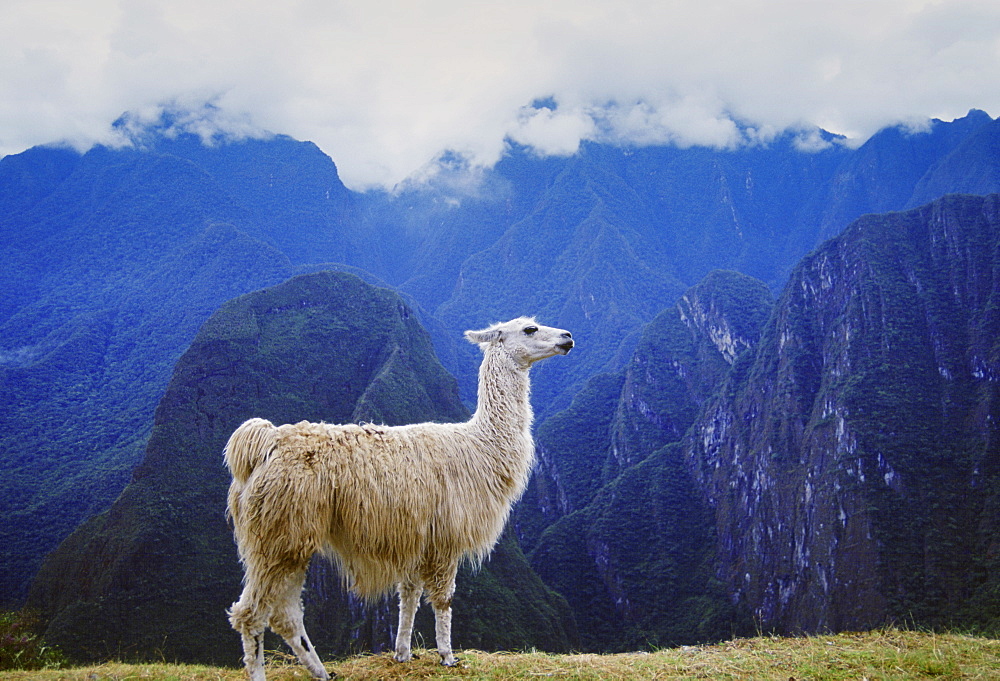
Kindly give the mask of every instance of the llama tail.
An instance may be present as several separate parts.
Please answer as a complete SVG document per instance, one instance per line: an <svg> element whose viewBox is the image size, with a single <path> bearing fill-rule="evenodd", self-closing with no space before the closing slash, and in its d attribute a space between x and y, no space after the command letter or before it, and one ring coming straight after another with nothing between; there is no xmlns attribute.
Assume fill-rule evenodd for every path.
<svg viewBox="0 0 1000 681"><path fill-rule="evenodd" d="M234 485L242 486L257 467L267 460L273 450L276 429L270 421L259 418L251 418L238 427L229 438L224 450L224 458L233 478Z"/></svg>

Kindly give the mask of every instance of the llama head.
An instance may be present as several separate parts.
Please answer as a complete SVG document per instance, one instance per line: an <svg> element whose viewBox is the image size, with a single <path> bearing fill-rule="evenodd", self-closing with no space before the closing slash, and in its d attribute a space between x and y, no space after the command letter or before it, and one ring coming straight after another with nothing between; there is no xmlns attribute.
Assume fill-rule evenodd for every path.
<svg viewBox="0 0 1000 681"><path fill-rule="evenodd" d="M540 325L533 318L521 317L504 323L499 323L479 331L466 331L465 336L470 342L478 344L484 351L495 349L505 352L514 359L519 366L527 367L539 360L559 354L567 354L574 346L571 333L562 329Z"/></svg>

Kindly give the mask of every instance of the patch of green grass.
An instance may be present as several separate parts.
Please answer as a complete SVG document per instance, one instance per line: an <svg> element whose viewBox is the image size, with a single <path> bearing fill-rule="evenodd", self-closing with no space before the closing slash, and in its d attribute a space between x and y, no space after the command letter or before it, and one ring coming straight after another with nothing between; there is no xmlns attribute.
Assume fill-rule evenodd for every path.
<svg viewBox="0 0 1000 681"><path fill-rule="evenodd" d="M681 647L649 653L556 655L538 652L490 653L473 650L460 651L458 667L441 668L434 650L416 650L419 658L407 664L394 663L391 654L363 655L326 663L327 669L339 678L352 681L419 679L462 679L466 681L507 681L535 678L625 681L635 679L688 679L776 681L831 680L901 681L1000 678L1000 641L981 637L885 629L871 632L789 638L763 636L711 645ZM11 672L3 677L12 681L124 681L132 679L191 681L237 681L245 677L241 669L169 664L111 664L67 669ZM309 674L290 657L281 653L271 656L266 673L272 681L308 680Z"/></svg>
<svg viewBox="0 0 1000 681"><path fill-rule="evenodd" d="M66 663L64 656L56 649L45 644L39 637L35 631L38 621L37 615L29 611L0 612L0 671L17 669L32 670L36 669L59 668Z"/></svg>

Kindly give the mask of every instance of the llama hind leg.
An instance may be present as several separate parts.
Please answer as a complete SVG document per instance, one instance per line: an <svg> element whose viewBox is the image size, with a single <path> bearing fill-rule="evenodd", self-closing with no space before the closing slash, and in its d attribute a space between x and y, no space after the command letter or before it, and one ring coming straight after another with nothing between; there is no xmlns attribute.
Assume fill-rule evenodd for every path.
<svg viewBox="0 0 1000 681"><path fill-rule="evenodd" d="M395 661L400 662L406 662L412 660L411 641L414 621L423 589L422 585L409 581L398 584L399 600L399 616L398 627L395 644Z"/></svg>
<svg viewBox="0 0 1000 681"><path fill-rule="evenodd" d="M244 652L243 661L250 681L265 681L264 656L264 641L265 617L260 613L258 605L254 603L248 586L243 592L239 601L233 604L229 613L229 619L232 626L241 636Z"/></svg>
<svg viewBox="0 0 1000 681"><path fill-rule="evenodd" d="M233 628L241 634L244 651L244 662L250 681L265 681L264 642L264 632L268 625L278 633L283 635L294 630L295 614L299 613L297 621L301 629L301 603L298 598L304 581L305 567L280 567L273 562L259 561L246 562L245 586L240 598L230 609L229 618ZM318 678L325 679L329 676L320 676L321 665L316 657L316 669L309 668ZM289 601L294 605L296 609L289 609Z"/></svg>
<svg viewBox="0 0 1000 681"><path fill-rule="evenodd" d="M316 678L324 681L330 678L308 636L304 627L301 594L306 572L302 571L290 577L282 602L278 604L270 618L270 627L283 638L309 672Z"/></svg>

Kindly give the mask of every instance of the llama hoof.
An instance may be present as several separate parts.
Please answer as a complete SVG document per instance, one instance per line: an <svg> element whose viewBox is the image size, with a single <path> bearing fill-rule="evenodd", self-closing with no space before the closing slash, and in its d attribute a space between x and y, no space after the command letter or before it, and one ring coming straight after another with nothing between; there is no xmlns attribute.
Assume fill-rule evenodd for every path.
<svg viewBox="0 0 1000 681"><path fill-rule="evenodd" d="M402 654L398 653L394 655L394 660L399 663L405 663L410 661L415 658L419 659L418 657L410 654Z"/></svg>
<svg viewBox="0 0 1000 681"><path fill-rule="evenodd" d="M458 666L458 660L454 656L450 655L441 660L441 666L452 667Z"/></svg>
<svg viewBox="0 0 1000 681"><path fill-rule="evenodd" d="M329 681L331 678L331 674L322 666L309 666L307 668L313 678L319 681Z"/></svg>

